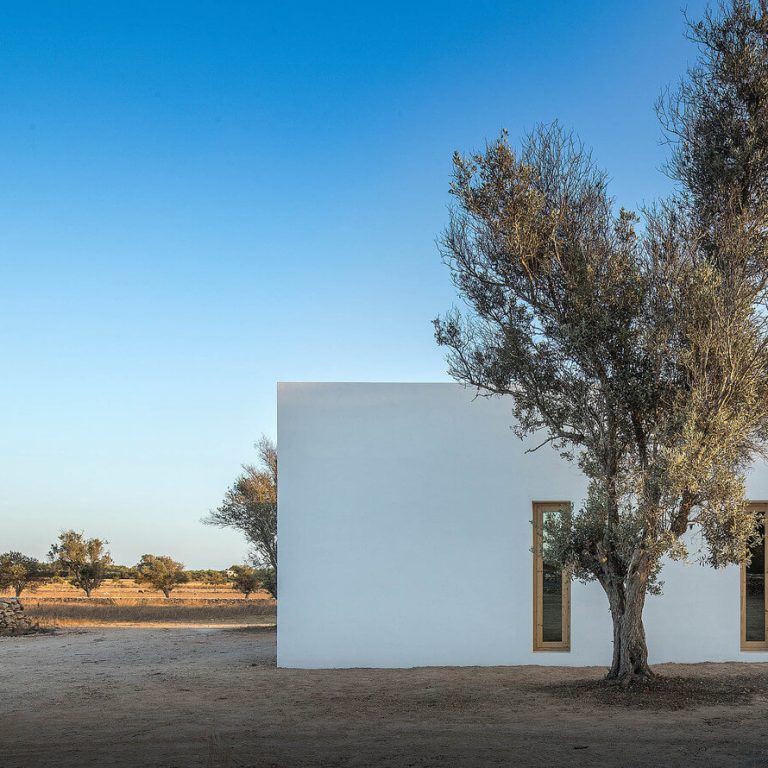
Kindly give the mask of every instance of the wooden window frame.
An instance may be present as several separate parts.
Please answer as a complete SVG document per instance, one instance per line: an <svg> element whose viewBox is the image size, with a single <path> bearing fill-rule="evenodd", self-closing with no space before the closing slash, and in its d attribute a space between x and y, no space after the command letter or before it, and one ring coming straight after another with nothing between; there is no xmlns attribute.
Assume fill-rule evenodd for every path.
<svg viewBox="0 0 768 768"><path fill-rule="evenodd" d="M571 620L571 583L570 575L564 570L562 574L562 625L563 629L561 641L543 641L543 592L542 588L543 574L542 542L543 518L545 512L558 511L571 508L571 501L534 501L532 505L533 511L533 651L570 652Z"/></svg>
<svg viewBox="0 0 768 768"><path fill-rule="evenodd" d="M764 651L768 650L768 621L766 621L766 631L765 640L761 641L747 641L746 635L746 565L742 563L740 567L740 647L741 651ZM768 512L768 501L749 501L748 506L751 510L757 508L762 510ZM765 583L764 602L764 608L768 614L768 578ZM768 575L768 557L764 557L764 575ZM764 516L764 531L767 524L768 526L768 514Z"/></svg>

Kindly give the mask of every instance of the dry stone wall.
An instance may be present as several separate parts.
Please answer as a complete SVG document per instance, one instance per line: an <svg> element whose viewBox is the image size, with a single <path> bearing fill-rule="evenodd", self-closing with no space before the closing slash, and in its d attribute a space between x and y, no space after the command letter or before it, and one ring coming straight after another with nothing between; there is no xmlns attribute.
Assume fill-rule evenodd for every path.
<svg viewBox="0 0 768 768"><path fill-rule="evenodd" d="M20 601L16 599L0 599L0 636L18 635L27 634L36 631L37 627L32 620L27 617L24 613L23 607Z"/></svg>

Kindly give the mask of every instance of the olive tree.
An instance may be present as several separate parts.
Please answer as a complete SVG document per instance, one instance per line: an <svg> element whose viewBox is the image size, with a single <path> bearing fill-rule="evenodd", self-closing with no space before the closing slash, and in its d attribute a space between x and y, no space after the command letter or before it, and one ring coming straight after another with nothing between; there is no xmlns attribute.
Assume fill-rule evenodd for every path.
<svg viewBox="0 0 768 768"><path fill-rule="evenodd" d="M251 545L254 565L266 570L264 586L273 596L277 598L277 451L274 442L263 434L256 446L259 458L259 465L244 465L242 473L226 492L222 503L216 510L212 510L203 522L220 527L230 527L242 531Z"/></svg>
<svg viewBox="0 0 768 768"><path fill-rule="evenodd" d="M614 207L604 173L580 143L556 124L537 128L516 152L505 135L478 154L454 156L453 194L456 203L441 241L442 253L467 310L453 310L435 321L437 342L447 348L450 374L487 395L510 395L518 435L536 435L539 449L548 443L579 466L589 482L584 504L550 519L547 556L584 581L597 580L606 593L613 622L613 657L608 676L625 684L650 675L642 614L647 593L659 591L658 577L663 558L695 558L714 567L745 561L758 535L757 521L745 503L744 473L768 439L768 253L768 19L764 2L757 9L747 0L733 0L690 27L700 52L698 63L658 108L673 151L669 169L679 186L670 198L638 214ZM691 547L690 528L698 529L701 546Z"/></svg>
<svg viewBox="0 0 768 768"><path fill-rule="evenodd" d="M262 588L263 586L262 574L259 570L247 565L233 565L230 570L233 589L242 593L247 600L250 594Z"/></svg>
<svg viewBox="0 0 768 768"><path fill-rule="evenodd" d="M101 585L106 575L106 570L112 562L109 552L105 549L108 542L97 538L86 539L83 533L72 530L61 532L56 543L51 546L49 553L49 557L56 569L62 572L69 580L72 585L84 591L88 597Z"/></svg>
<svg viewBox="0 0 768 768"><path fill-rule="evenodd" d="M174 560L168 556L159 556L148 554L144 554L136 567L136 581L140 584L147 584L156 589L162 591L165 597L169 598L172 591L179 585L189 580L183 564Z"/></svg>
<svg viewBox="0 0 768 768"><path fill-rule="evenodd" d="M37 559L24 555L20 552L10 551L0 555L0 589L12 588L18 599L26 588L36 589L36 581L41 577L41 566Z"/></svg>

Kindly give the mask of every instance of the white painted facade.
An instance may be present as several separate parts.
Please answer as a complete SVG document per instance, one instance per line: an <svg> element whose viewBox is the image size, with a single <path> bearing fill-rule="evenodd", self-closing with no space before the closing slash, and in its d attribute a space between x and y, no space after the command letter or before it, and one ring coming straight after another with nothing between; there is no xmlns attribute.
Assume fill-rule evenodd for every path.
<svg viewBox="0 0 768 768"><path fill-rule="evenodd" d="M532 651L532 501L582 500L586 485L579 471L547 446L530 455L510 429L512 418L509 400L480 398L458 384L283 383L278 385L279 537L278 665L285 667L406 667L428 665L608 665L611 657L611 624L606 597L599 585L572 583L570 652ZM664 595L647 599L645 618L651 663L735 660L768 661L768 652L740 652L740 572L736 566L717 571L694 563L668 563L663 570ZM759 465L749 477L748 492L751 499L768 500L768 470Z"/></svg>

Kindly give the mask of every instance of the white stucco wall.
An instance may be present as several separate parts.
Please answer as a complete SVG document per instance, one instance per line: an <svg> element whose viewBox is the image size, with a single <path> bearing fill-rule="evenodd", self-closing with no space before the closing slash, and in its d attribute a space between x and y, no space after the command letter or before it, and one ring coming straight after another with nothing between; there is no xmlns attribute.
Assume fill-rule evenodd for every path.
<svg viewBox="0 0 768 768"><path fill-rule="evenodd" d="M606 599L599 585L572 584L570 652L532 652L532 500L582 500L586 484L578 471L547 447L529 455L510 429L510 403L503 399L475 398L473 392L455 384L322 384L282 383L278 385L279 523L278 665L289 667L318 667L535 664L607 665L611 655L611 626ZM739 575L737 567L716 571L693 564L671 563L664 569L665 595L648 599L645 615L651 661L768 660L768 653L739 652L740 610ZM750 476L749 493L752 499L768 500L768 474L762 466Z"/></svg>

